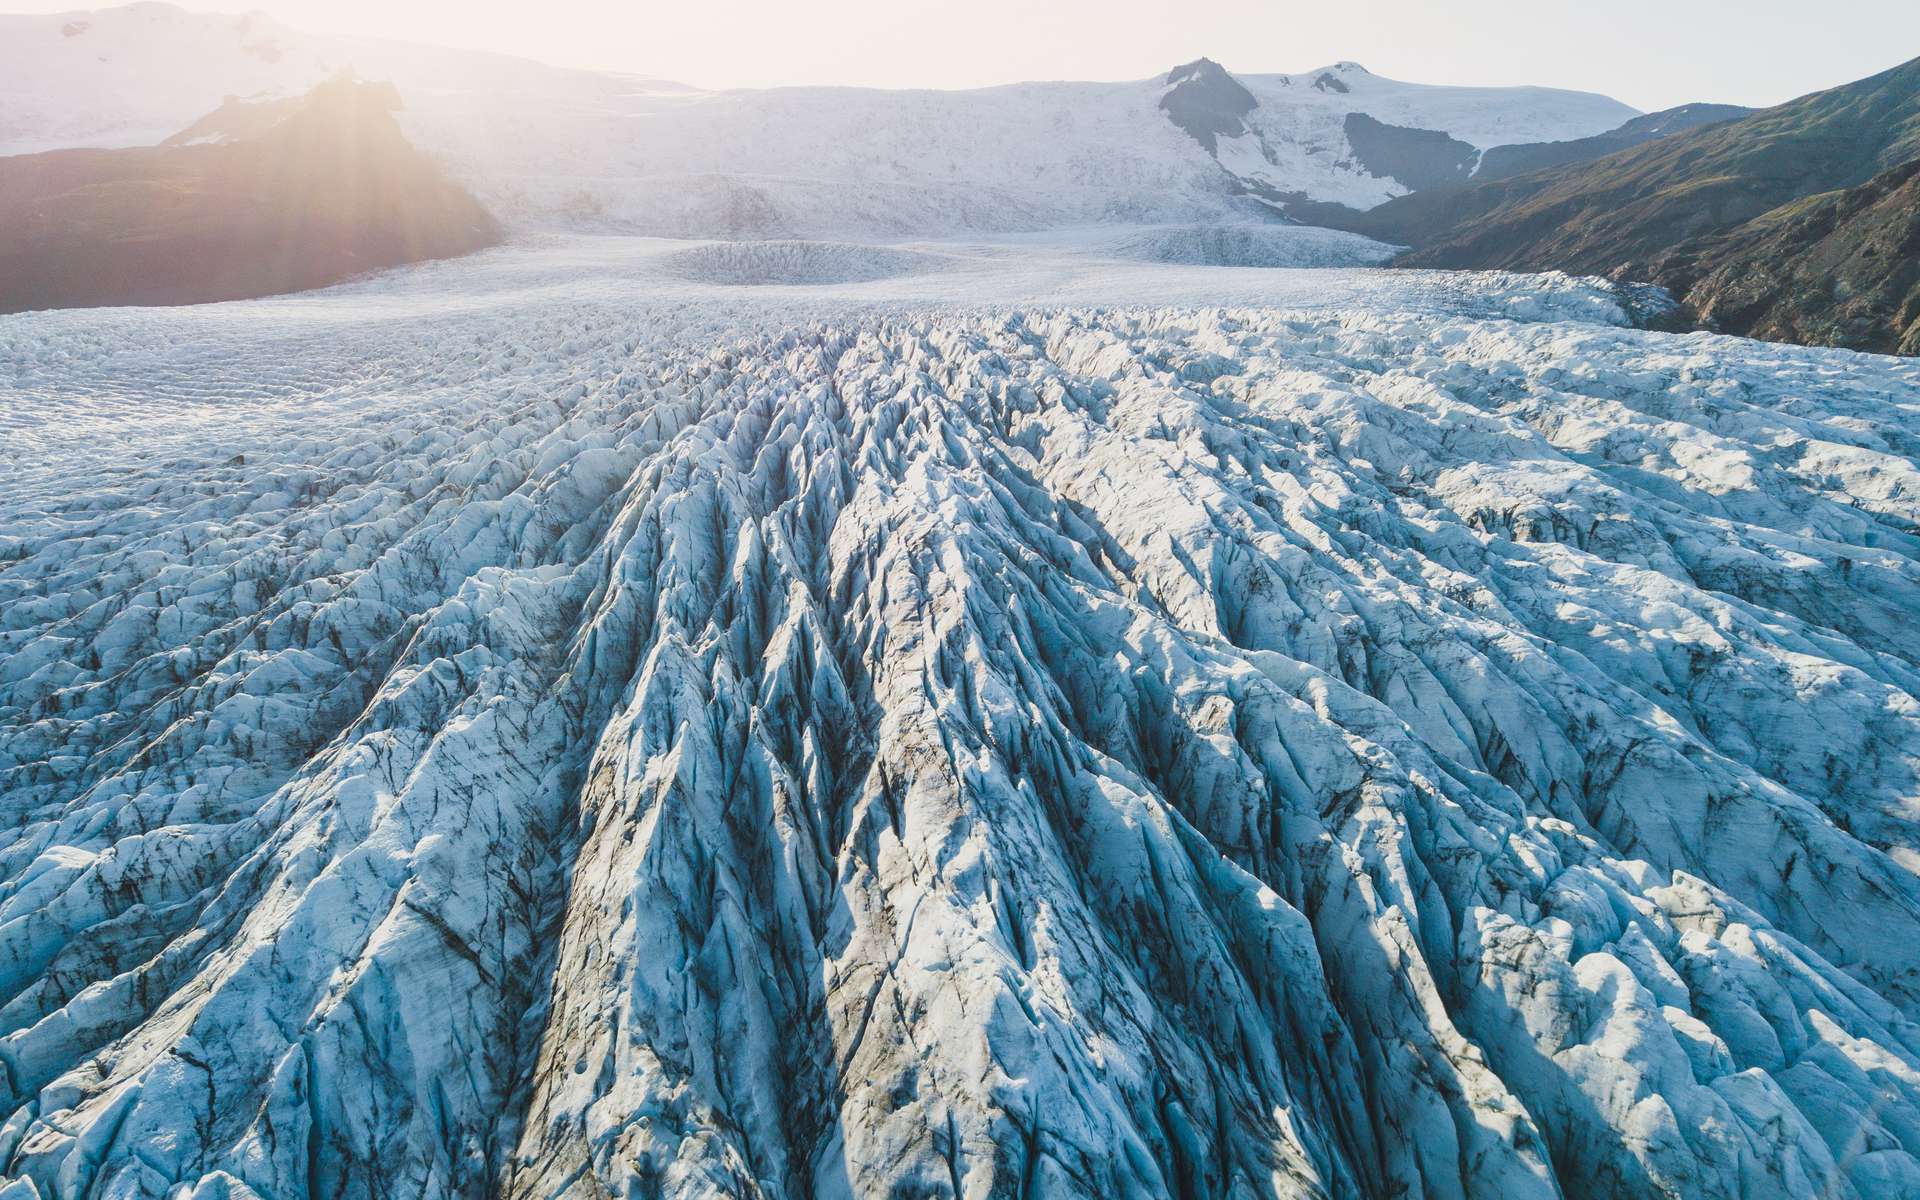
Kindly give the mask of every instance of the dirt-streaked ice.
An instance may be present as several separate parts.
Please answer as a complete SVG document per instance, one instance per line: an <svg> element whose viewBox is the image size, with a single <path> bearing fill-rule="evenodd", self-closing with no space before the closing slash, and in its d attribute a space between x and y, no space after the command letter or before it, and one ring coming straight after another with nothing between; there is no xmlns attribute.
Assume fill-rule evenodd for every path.
<svg viewBox="0 0 1920 1200"><path fill-rule="evenodd" d="M611 239L546 241L301 297L190 309L33 314L0 320L0 1171L5 1200L382 1196L1895 1196L1920 1194L1920 366L1898 360L1626 329L1611 292L1567 278L1177 267L1129 260L1239 235L1110 231L991 245L700 247Z"/></svg>

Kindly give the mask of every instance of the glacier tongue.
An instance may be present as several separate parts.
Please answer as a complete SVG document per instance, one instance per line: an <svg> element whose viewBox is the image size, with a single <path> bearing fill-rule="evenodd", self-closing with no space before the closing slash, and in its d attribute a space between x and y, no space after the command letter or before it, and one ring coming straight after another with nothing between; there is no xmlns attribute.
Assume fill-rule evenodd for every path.
<svg viewBox="0 0 1920 1200"><path fill-rule="evenodd" d="M503 325L484 305L355 342L324 303L208 310L221 335L118 361L105 346L123 315L53 317L0 332L9 437L46 454L0 478L0 1167L17 1197L1121 1195L1126 1196L1885 1196L1920 1193L1920 652L1920 369L1888 359L1405 308L883 306L742 316L717 345L684 311L545 300Z"/></svg>

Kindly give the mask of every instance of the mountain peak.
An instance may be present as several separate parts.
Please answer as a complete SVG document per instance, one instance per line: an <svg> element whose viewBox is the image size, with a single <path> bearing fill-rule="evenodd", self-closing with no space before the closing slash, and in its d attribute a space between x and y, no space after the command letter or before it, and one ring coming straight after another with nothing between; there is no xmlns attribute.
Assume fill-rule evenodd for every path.
<svg viewBox="0 0 1920 1200"><path fill-rule="evenodd" d="M1246 132L1244 118L1258 106L1258 101L1245 87L1218 63L1205 57L1172 69L1167 76L1168 90L1159 102L1170 120L1212 153L1216 152L1218 136L1236 137Z"/></svg>
<svg viewBox="0 0 1920 1200"><path fill-rule="evenodd" d="M1190 82L1207 82L1220 79L1231 80L1231 76L1221 64L1207 57L1202 57L1191 62L1174 67L1167 75L1165 81L1167 85L1172 86Z"/></svg>

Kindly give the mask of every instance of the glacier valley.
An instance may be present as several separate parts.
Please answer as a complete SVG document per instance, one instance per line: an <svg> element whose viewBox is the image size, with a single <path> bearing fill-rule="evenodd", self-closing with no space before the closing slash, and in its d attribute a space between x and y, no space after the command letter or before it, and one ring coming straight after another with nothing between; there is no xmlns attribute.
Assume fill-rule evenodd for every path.
<svg viewBox="0 0 1920 1200"><path fill-rule="evenodd" d="M552 236L300 296L192 308L23 314L0 321L0 1200L317 1200L322 1197L1900 1197L1920 1191L1920 361L1633 330L1612 287L1564 277L1363 271L1388 248L1324 230L1187 226L881 245Z"/></svg>

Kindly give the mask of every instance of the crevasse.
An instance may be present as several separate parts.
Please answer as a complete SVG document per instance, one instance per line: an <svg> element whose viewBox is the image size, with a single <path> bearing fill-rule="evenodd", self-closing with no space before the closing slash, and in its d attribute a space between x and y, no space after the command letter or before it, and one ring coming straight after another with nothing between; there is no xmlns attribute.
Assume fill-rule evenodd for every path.
<svg viewBox="0 0 1920 1200"><path fill-rule="evenodd" d="M17 461L0 493L0 1166L21 1197L608 1196L1890 1196L1920 1192L1920 840L1920 437L1915 367L1888 359L1419 308L896 306L782 314L672 337L666 310L546 299L506 324L456 305L387 344L342 337L324 300L143 320L222 321L220 338L124 359L81 351L131 317L90 315L5 348Z"/></svg>

